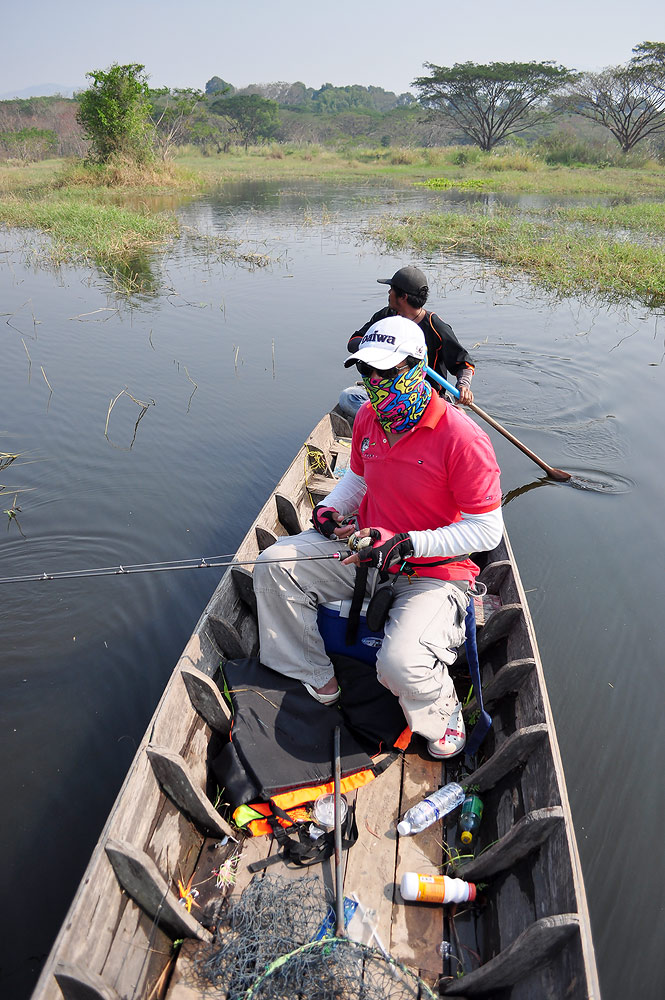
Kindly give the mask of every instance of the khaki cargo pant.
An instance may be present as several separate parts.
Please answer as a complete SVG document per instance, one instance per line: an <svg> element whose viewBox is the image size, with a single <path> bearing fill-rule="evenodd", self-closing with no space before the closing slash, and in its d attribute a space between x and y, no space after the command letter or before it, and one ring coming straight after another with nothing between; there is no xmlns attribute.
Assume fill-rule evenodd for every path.
<svg viewBox="0 0 665 1000"><path fill-rule="evenodd" d="M465 639L464 620L468 597L458 586L441 580L400 576L395 585L396 596L385 629L385 638L376 658L378 680L398 698L410 728L430 741L443 737L450 717L459 701L447 668L456 658L455 650ZM298 535L284 538L263 552L254 570L254 590L257 597L261 662L277 672L319 688L332 678L334 671L317 626L317 604L352 597L356 568L334 560L291 562L267 562L271 560L326 554L339 549L345 556L350 552L345 544L326 540L312 528ZM378 573L370 569L367 592L372 593Z"/></svg>

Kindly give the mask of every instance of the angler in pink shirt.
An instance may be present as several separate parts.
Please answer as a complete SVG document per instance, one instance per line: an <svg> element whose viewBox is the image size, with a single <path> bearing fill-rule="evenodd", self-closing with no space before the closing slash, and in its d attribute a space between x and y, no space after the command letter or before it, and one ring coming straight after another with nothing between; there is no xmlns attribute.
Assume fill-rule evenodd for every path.
<svg viewBox="0 0 665 1000"><path fill-rule="evenodd" d="M258 562L254 574L262 663L303 683L313 698L330 705L339 698L339 687L316 624L318 604L353 596L357 567L368 568L366 592L371 595L379 583L391 582L392 600L377 661L377 678L398 697L410 728L426 738L431 756L449 759L463 749L466 740L461 708L448 668L464 638L464 621L470 588L479 570L468 554L496 547L503 531L499 471L489 438L466 414L433 394L423 370L427 360L424 334L413 321L397 316L380 320L365 333L356 352L344 364L358 366L370 400L359 410L354 423L350 468L323 503L313 509L313 529L279 541L264 553L265 558L287 560L329 551L348 542L342 562ZM359 528L344 521L355 513Z"/></svg>

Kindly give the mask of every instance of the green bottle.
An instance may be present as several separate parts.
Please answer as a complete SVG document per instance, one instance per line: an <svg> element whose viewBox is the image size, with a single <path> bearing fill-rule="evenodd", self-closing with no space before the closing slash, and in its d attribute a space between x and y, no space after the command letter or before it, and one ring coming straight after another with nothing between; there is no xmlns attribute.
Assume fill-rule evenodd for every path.
<svg viewBox="0 0 665 1000"><path fill-rule="evenodd" d="M458 824L460 832L460 840L466 847L473 843L483 815L483 804L481 799L475 794L469 794L464 799Z"/></svg>

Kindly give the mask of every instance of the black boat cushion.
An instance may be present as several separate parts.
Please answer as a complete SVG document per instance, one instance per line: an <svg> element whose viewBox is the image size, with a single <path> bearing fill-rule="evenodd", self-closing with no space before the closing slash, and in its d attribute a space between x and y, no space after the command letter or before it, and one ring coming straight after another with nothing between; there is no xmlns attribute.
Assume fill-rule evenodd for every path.
<svg viewBox="0 0 665 1000"><path fill-rule="evenodd" d="M301 683L266 668L255 658L225 661L222 669L233 709L231 740L211 762L213 774L233 808L260 799L267 800L287 790L319 785L331 780L333 736L337 724L341 731L341 777L372 768L371 754L390 749L404 731L406 723L397 699L378 682L374 667L346 657L335 657L335 668L342 692L339 707L322 705L311 697Z"/></svg>

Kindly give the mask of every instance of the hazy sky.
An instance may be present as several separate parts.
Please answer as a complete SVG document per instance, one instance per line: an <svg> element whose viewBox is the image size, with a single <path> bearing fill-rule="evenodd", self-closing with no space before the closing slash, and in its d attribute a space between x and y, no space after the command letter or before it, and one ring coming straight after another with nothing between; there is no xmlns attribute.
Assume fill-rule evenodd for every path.
<svg viewBox="0 0 665 1000"><path fill-rule="evenodd" d="M548 4L534 0L363 0L285 0L192 0L116 0L104 5L86 0L0 0L1 55L0 60L0 95L48 82L77 87L85 85L85 72L115 63L144 63L152 85L203 87L214 74L239 87L255 82L300 80L316 88L323 83L376 85L398 92L406 91L426 60L445 66L458 62L553 60L575 69L595 69L629 59L632 46L642 41L665 41L665 3L661 0L556 0Z"/></svg>

